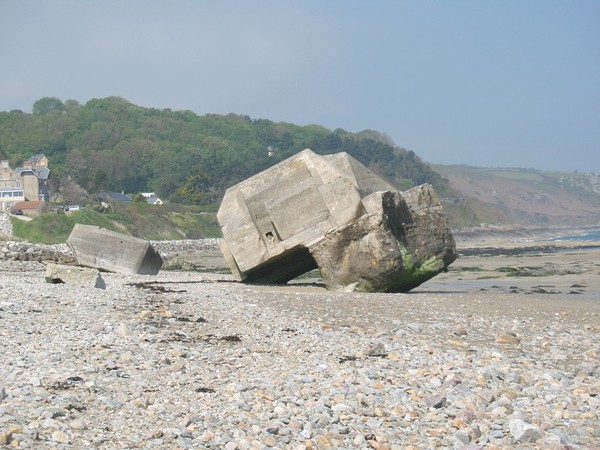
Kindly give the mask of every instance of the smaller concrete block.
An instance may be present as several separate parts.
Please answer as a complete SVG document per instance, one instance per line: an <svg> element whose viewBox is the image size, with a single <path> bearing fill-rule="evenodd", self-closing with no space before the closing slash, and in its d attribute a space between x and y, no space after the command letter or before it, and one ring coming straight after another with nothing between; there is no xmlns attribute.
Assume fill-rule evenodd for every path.
<svg viewBox="0 0 600 450"><path fill-rule="evenodd" d="M50 263L46 266L45 278L48 283L57 284L61 283L92 287L104 289L106 287L105 283L98 270L96 269Z"/></svg>
<svg viewBox="0 0 600 450"><path fill-rule="evenodd" d="M155 275L159 272L163 262L161 258L148 241L95 226L76 224L68 238L67 243L76 255L78 263L83 266L91 267L106 271L128 274Z"/></svg>

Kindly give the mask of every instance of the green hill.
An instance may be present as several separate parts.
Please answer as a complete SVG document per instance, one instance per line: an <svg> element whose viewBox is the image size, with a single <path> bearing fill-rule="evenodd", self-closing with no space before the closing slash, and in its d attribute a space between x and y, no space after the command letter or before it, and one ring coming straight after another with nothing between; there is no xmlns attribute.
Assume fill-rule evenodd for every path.
<svg viewBox="0 0 600 450"><path fill-rule="evenodd" d="M413 152L397 146L384 134L371 130L353 133L340 129L330 130L318 125L303 126L234 114L222 115L212 114L198 115L191 111L162 110L137 106L119 97L93 99L82 105L74 100L62 101L51 96L35 101L31 114L20 111L0 112L0 159L8 159L13 169L35 154L43 153L49 158L51 173L51 196L66 195L75 183L89 193L91 203L96 192L115 191L130 193L153 192L169 203L161 209L141 210L139 205L130 207L109 223L137 236L153 239L191 238L218 234L213 218L208 223L193 210L176 212L177 205L217 207L227 188L306 148L322 155L345 151L402 191L421 183L431 183L442 198L453 228L489 223L533 225L580 225L600 223L600 178L593 174L546 172L529 169L487 169L464 166L427 165ZM97 213L87 212L78 219L102 225L107 218ZM43 231L44 226L35 221L20 230L25 237ZM38 232L26 228L40 227Z"/></svg>
<svg viewBox="0 0 600 450"><path fill-rule="evenodd" d="M386 135L369 130L358 133L351 133L340 129L332 131L318 125L302 126L233 114L223 115L209 114L200 116L190 111L176 111L139 107L119 97L93 99L81 106L76 100L61 101L50 96L34 102L32 114L19 111L0 112L0 155L15 167L32 155L42 153L50 159L51 193L59 193L68 180L74 180L90 194L104 191L155 192L163 199L185 204L218 203L226 188L306 148L321 154L345 151L401 189L427 182L442 190L446 189L446 182L413 152L397 147Z"/></svg>
<svg viewBox="0 0 600 450"><path fill-rule="evenodd" d="M150 240L171 240L208 238L221 237L221 232L214 212L207 212L205 207L179 205L175 204L153 205L141 202L137 202L130 204L115 204L107 211L101 212L93 208L86 208L80 211L69 213L49 212L26 221L16 217L11 217L13 235L28 242L49 244L66 242L68 237L76 223L95 225L122 233Z"/></svg>

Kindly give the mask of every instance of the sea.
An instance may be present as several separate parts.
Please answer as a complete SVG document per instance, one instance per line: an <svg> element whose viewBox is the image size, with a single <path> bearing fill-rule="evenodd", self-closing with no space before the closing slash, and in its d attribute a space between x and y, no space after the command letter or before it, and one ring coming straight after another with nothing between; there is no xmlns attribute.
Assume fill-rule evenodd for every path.
<svg viewBox="0 0 600 450"><path fill-rule="evenodd" d="M553 240L560 241L600 241L600 230L595 230L591 231L587 231L584 233L579 235L558 237Z"/></svg>

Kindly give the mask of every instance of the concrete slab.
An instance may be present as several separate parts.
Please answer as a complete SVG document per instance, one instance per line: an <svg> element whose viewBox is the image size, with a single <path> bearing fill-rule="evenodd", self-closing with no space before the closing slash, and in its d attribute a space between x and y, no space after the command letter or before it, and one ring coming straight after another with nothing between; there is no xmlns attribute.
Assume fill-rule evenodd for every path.
<svg viewBox="0 0 600 450"><path fill-rule="evenodd" d="M148 241L95 226L89 225L76 224L68 238L67 243L75 253L78 263L83 266L92 267L105 271L129 274L155 275L159 272L163 262L160 256Z"/></svg>

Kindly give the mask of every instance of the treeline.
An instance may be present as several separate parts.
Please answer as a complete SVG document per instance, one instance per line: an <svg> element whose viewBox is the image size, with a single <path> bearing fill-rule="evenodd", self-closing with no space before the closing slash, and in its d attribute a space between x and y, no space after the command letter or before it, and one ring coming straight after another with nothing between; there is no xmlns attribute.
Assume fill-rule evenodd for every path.
<svg viewBox="0 0 600 450"><path fill-rule="evenodd" d="M369 130L358 133L351 133L340 129L333 131L317 125L302 126L233 114L223 115L209 114L200 116L192 112L139 107L119 97L93 99L82 105L75 100L62 101L53 97L46 97L34 102L31 114L20 111L0 112L0 158L9 160L13 169L36 153L44 153L50 160L52 192L59 192L74 180L90 194L106 191L123 191L133 193L151 191L172 202L195 204L218 203L226 188L306 148L322 154L345 151L402 190L428 181L441 190L446 189L445 181L413 152L397 147L386 135Z"/></svg>

